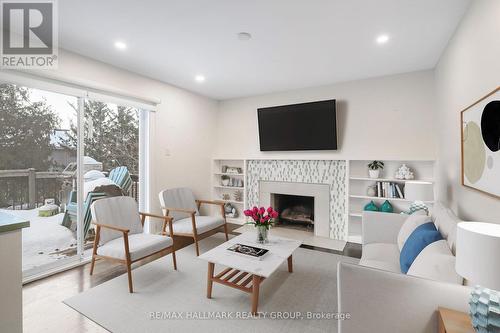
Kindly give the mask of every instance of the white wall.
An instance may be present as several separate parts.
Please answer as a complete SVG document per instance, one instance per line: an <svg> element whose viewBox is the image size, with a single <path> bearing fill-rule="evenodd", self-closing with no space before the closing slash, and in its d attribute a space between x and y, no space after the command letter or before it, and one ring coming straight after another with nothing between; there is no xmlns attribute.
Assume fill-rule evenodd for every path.
<svg viewBox="0 0 500 333"><path fill-rule="evenodd" d="M461 185L460 128L460 111L496 88L500 83L500 0L476 0L472 4L441 58L436 68L435 75L437 101L438 137L438 153L437 174L439 181L438 198L448 203L451 207L461 218L469 220L486 221L500 223L500 200L465 187Z"/></svg>
<svg viewBox="0 0 500 333"><path fill-rule="evenodd" d="M217 118L217 137L215 149L215 156L223 158L232 157L253 158L334 159L435 159L433 71L423 71L411 73L343 83L332 85L230 100L220 102ZM258 135L257 108L271 106L320 100L337 99L338 126L339 134L338 139L339 147L338 151L318 152L292 152L286 153L260 152Z"/></svg>
<svg viewBox="0 0 500 333"><path fill-rule="evenodd" d="M160 213L158 197L159 190L169 187L184 186L192 188L198 197L209 198L210 194L210 180L212 150L214 139L216 114L218 105L216 101L158 81L150 79L70 52L60 51L59 56L59 67L57 75L68 78L94 82L102 86L107 86L137 95L161 100L158 111L151 116L150 150L151 158L151 185L150 198L151 210ZM170 156L165 156L168 149Z"/></svg>

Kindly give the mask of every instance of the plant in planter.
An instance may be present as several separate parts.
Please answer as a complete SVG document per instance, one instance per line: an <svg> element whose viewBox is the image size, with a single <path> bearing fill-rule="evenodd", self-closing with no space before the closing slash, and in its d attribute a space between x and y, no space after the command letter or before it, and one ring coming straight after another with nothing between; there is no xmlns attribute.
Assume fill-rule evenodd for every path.
<svg viewBox="0 0 500 333"><path fill-rule="evenodd" d="M268 231L270 227L275 223L274 221L280 214L271 207L266 208L262 207L259 208L255 206L251 209L244 211L244 216L251 217L253 221L246 222L246 224L250 224L254 225L257 229L257 243L268 243Z"/></svg>
<svg viewBox="0 0 500 333"><path fill-rule="evenodd" d="M381 161L374 160L368 164L370 178L379 178L380 172L384 167L384 163Z"/></svg>
<svg viewBox="0 0 500 333"><path fill-rule="evenodd" d="M230 182L230 177L226 175L222 175L221 178L221 182L223 186L228 186Z"/></svg>

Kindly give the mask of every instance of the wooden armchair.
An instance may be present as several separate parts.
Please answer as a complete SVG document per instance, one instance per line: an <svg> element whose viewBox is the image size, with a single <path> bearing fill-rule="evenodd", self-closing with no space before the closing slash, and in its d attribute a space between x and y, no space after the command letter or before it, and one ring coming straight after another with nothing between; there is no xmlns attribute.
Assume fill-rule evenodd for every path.
<svg viewBox="0 0 500 333"><path fill-rule="evenodd" d="M132 197L121 196L98 200L92 204L91 209L93 223L96 227L96 235L93 248L90 275L93 274L94 267L96 259L107 259L125 264L127 268L129 287L130 294L133 292L131 269L131 264L147 257L154 255L165 255L172 252L174 270L177 269L175 253L172 234L172 218L170 217L138 212L136 202ZM148 234L143 232L143 228L146 217L158 218L163 220L163 235ZM167 224L169 225L170 237L166 236L166 230Z"/></svg>
<svg viewBox="0 0 500 333"><path fill-rule="evenodd" d="M187 188L166 189L159 193L160 202L165 216L171 216L173 219L173 234L181 236L192 237L194 240L197 256L199 256L199 248L198 241L212 234L215 230L223 227L226 236L226 240L228 240L227 226L224 208L224 202L220 201L196 200L191 190ZM200 216L199 211L201 204L219 205L221 214L220 216ZM171 233L172 228L168 229Z"/></svg>

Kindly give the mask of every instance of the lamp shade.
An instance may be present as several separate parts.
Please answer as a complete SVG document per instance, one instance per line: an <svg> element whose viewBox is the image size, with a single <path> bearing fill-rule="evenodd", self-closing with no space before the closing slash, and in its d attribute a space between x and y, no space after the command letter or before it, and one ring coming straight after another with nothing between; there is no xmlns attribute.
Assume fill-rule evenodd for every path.
<svg viewBox="0 0 500 333"><path fill-rule="evenodd" d="M429 182L417 181L409 181L411 182L406 182L405 187L405 199L413 201L434 201L433 183Z"/></svg>
<svg viewBox="0 0 500 333"><path fill-rule="evenodd" d="M493 290L500 290L500 262L499 258L500 250L500 224L476 222L462 222L457 225L456 254L456 269L457 273L471 282Z"/></svg>

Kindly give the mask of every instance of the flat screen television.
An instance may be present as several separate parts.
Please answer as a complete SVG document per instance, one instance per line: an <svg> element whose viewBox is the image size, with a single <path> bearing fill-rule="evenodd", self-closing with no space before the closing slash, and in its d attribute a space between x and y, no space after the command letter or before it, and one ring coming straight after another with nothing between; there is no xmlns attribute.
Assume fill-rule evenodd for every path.
<svg viewBox="0 0 500 333"><path fill-rule="evenodd" d="M261 108L258 109L258 117L260 148L261 151L279 151L302 150L337 150L336 106L336 100L326 100L314 102L280 106Z"/></svg>

